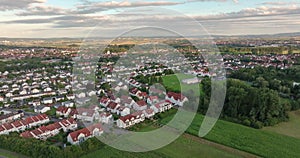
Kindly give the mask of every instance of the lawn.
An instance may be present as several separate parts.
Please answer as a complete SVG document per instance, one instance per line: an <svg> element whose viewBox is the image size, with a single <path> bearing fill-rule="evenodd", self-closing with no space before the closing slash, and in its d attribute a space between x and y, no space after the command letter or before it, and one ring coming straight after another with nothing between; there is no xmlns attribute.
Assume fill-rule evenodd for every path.
<svg viewBox="0 0 300 158"><path fill-rule="evenodd" d="M263 128L263 130L268 131L270 131L285 135L293 137L298 138L300 139L300 110L296 111L293 111L289 113L289 116L290 118L288 122L283 122L271 127L267 127Z"/></svg>
<svg viewBox="0 0 300 158"><path fill-rule="evenodd" d="M184 79L193 78L196 76L185 74L174 74L176 75L171 75L163 76L163 83L166 89L172 91L178 92L183 91L181 92L186 92L190 90L196 91L195 90L199 89L201 93L201 84L185 84L181 82Z"/></svg>

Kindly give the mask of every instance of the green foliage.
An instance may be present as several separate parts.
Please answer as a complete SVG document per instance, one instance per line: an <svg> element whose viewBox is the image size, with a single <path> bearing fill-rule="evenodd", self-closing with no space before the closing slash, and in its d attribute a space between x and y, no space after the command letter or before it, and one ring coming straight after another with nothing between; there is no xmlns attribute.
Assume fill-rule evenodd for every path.
<svg viewBox="0 0 300 158"><path fill-rule="evenodd" d="M34 139L28 139L22 138L17 135L1 135L0 138L0 148L8 150L22 154L30 157L37 158L74 158L79 157L88 153L99 149L104 147L104 144L101 142L96 138L91 138L86 141L79 146L74 145L72 146L67 146L66 148L62 149L56 146L52 145L51 146L52 142L42 141Z"/></svg>

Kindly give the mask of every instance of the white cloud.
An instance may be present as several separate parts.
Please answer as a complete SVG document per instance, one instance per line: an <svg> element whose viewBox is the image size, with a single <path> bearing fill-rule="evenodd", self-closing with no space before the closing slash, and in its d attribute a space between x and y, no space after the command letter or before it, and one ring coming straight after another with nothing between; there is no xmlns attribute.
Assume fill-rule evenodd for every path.
<svg viewBox="0 0 300 158"><path fill-rule="evenodd" d="M10 0L0 0L0 11L5 11L9 10L22 9L29 7L31 4L35 4L44 3L47 1L45 0L20 0L16 1Z"/></svg>

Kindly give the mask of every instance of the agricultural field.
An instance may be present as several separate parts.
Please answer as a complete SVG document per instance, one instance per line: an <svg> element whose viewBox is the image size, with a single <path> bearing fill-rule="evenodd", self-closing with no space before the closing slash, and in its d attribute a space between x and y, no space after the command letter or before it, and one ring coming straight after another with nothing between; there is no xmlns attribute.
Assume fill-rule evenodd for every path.
<svg viewBox="0 0 300 158"><path fill-rule="evenodd" d="M287 122L283 122L278 124L271 127L267 127L263 128L263 130L268 131L270 131L285 135L293 137L300 139L300 110L295 111L289 112L289 121Z"/></svg>
<svg viewBox="0 0 300 158"><path fill-rule="evenodd" d="M219 120L215 126L209 134L204 137L205 139L237 149L251 153L259 156L266 157L271 157L275 158L276 157L280 158L285 157L298 157L300 153L299 151L300 147L300 139L295 139L295 138L279 134L273 132L260 130L229 122L225 121ZM192 124L186 132L193 135L198 135L198 131L204 117L198 113Z"/></svg>

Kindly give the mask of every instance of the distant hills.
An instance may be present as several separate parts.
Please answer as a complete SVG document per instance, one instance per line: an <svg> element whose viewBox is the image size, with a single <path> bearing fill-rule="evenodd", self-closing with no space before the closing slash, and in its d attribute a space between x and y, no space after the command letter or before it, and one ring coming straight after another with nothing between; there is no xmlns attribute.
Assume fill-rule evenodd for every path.
<svg viewBox="0 0 300 158"><path fill-rule="evenodd" d="M211 35L211 37L213 37L217 39L228 38L287 38L300 37L300 32L294 32L292 33L286 33L270 34L266 34L248 35ZM46 40L53 41L63 40L68 41L77 40L82 40L85 38L76 37L78 38L70 38L66 37L58 38L16 38L0 37L0 41L10 40L10 41L29 40L35 40L33 41L39 40L44 41ZM161 36L141 37L136 36L132 37L125 37L129 39L132 38L159 38L176 38L178 37L171 36L165 37ZM101 39L103 40L106 39L111 39L114 37L92 37L88 39L94 40ZM189 36L188 38L203 38L209 37L206 35L202 35L204 36Z"/></svg>

